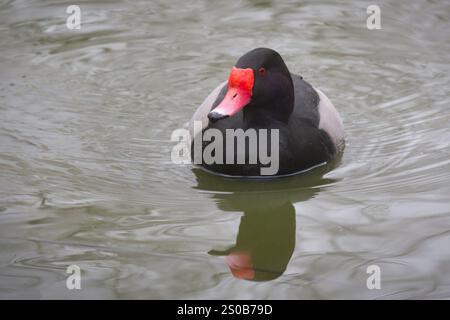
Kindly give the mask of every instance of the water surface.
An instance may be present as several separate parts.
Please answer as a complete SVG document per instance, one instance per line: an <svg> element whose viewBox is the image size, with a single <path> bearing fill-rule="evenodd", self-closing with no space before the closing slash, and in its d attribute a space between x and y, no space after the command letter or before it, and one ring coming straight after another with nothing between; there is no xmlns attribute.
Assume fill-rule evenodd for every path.
<svg viewBox="0 0 450 320"><path fill-rule="evenodd" d="M82 11L82 30L68 30L65 23L69 1L0 0L0 298L226 298L284 299L341 298L450 298L450 37L449 1L381 1L382 30L366 29L366 9L370 1L217 1L78 1ZM183 127L202 100L219 83L227 78L230 68L240 55L258 46L272 47L281 53L290 69L324 91L339 109L346 129L348 144L340 163L299 176L268 182L227 180L171 163L171 131ZM82 290L66 290L66 267L74 263L82 269ZM375 264L381 268L381 290L367 290L367 266Z"/></svg>

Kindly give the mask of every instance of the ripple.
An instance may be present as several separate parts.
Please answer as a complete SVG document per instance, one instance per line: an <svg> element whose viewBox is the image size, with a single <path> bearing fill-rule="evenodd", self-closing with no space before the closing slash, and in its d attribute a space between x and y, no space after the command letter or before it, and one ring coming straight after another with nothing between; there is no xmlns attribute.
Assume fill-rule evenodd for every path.
<svg viewBox="0 0 450 320"><path fill-rule="evenodd" d="M365 29L365 7L345 0L319 4L311 1L299 4L269 1L222 2L197 1L182 5L177 1L82 1L82 30L70 32L65 25L67 2L15 0L0 3L0 44L2 48L0 86L0 231L0 296L8 298L187 298L191 299L342 298L391 299L448 297L448 275L450 164L449 54L447 4L427 1L388 1L383 4L382 31ZM172 131L183 126L208 92L227 77L229 68L242 53L262 45L280 50L290 69L327 93L343 117L348 144L341 160L303 175L274 181L238 181L212 176L188 166L177 166L170 161ZM288 203L296 210L295 250L284 274L272 282L259 283L239 280L232 277L223 259L206 254L214 248L230 248L238 237L242 217L249 211L272 210L277 214L279 206ZM77 297L65 290L65 266L74 263L83 266L85 287ZM383 270L382 291L366 290L367 265L379 264Z"/></svg>

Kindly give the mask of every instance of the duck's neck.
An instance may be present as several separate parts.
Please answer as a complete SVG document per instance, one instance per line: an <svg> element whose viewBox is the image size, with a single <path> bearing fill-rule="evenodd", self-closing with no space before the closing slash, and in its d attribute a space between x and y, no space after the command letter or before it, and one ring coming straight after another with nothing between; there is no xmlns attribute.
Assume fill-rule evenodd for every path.
<svg viewBox="0 0 450 320"><path fill-rule="evenodd" d="M263 101L258 101L254 104L251 104L244 108L244 122L249 126L255 126L270 127L270 123L277 122L287 123L294 109L294 105L295 99L293 86L291 78L289 81L283 88L284 90L272 98L269 98Z"/></svg>

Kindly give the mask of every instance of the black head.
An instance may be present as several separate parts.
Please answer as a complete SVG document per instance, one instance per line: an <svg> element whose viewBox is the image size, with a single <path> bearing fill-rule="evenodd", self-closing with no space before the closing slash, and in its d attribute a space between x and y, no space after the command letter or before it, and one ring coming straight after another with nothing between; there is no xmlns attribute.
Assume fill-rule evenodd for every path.
<svg viewBox="0 0 450 320"><path fill-rule="evenodd" d="M233 68L228 81L228 91L221 103L215 109L210 112L208 116L211 121L216 121L234 115L243 108L244 116L262 115L282 121L287 121L294 107L294 92L292 79L289 70L281 57L276 51L266 48L257 48L243 55L237 62Z"/></svg>

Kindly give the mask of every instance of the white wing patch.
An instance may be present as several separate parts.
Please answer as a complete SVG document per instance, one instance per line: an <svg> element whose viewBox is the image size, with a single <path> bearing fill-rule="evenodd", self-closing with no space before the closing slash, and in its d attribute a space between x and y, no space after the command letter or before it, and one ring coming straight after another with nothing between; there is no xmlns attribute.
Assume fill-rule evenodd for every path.
<svg viewBox="0 0 450 320"><path fill-rule="evenodd" d="M319 128L327 132L331 138L338 152L342 150L345 145L345 134L343 126L342 120L338 112L332 103L324 93L318 89L314 88L319 95L320 101L318 106L319 116L320 114Z"/></svg>

